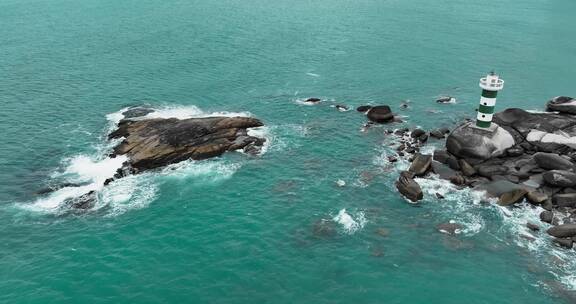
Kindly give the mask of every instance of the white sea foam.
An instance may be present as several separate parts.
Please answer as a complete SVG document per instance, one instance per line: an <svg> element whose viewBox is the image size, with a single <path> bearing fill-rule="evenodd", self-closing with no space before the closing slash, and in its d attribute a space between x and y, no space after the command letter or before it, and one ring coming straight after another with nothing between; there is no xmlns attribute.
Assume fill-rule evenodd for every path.
<svg viewBox="0 0 576 304"><path fill-rule="evenodd" d="M242 161L231 161L219 158L205 161L187 161L168 166L164 170L129 176L116 180L104 187L105 180L112 177L127 159L124 155L113 158L104 157L111 147L117 144L117 141L105 141L94 146L96 150L94 156L81 154L63 161L63 169L56 172L51 175L53 179L82 185L77 187L65 187L37 199L31 203L16 204L21 209L44 213L61 213L66 211L68 201L92 191L96 191L96 201L93 210L99 210L104 211L106 216L116 216L129 210L146 207L156 198L158 189L158 177L190 178L199 183L213 183L229 178L242 166ZM195 106L169 106L157 109L144 118L176 118L180 119L223 116L232 117L252 117L251 112L218 112L206 113ZM249 135L266 138L266 142L261 153L267 152L272 145L280 141L268 126L248 129ZM129 108L125 108L105 116L109 122L107 133L113 130L124 117L122 113Z"/></svg>
<svg viewBox="0 0 576 304"><path fill-rule="evenodd" d="M347 213L346 209L341 209L337 215L333 219L334 221L342 226L343 230L346 234L353 234L357 231L363 228L367 222L364 213L361 211L354 213L354 217L348 213Z"/></svg>
<svg viewBox="0 0 576 304"><path fill-rule="evenodd" d="M44 212L52 212L57 211L67 200L78 197L91 191L98 191L103 188L103 184L106 179L111 178L127 159L125 156L119 156L115 158L105 158L101 160L96 160L84 155L80 155L64 161L68 164L64 171L53 173L52 178L60 178L72 183L85 184L77 187L65 187L53 192L49 195L38 199L32 204L21 204L22 207L26 209Z"/></svg>

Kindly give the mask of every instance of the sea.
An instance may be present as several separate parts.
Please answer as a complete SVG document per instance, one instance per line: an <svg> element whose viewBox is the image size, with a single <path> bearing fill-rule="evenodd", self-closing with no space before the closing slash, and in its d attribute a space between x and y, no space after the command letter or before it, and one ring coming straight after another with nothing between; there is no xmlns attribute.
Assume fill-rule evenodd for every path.
<svg viewBox="0 0 576 304"><path fill-rule="evenodd" d="M466 118L475 118L480 95L479 78L494 70L507 82L498 97L497 110L513 107L543 111L547 100L559 95L576 96L575 0L434 0L0 0L0 303L491 303L574 303L576 299L576 252L553 247L537 214L542 210L522 204L514 208L500 208L474 191L458 188L433 177L419 180L426 196L418 205L406 202L393 186L399 172L410 165L405 159L391 164L387 156L395 155L394 136L386 135L386 129L454 127ZM114 173L124 159L107 157L113 144L106 137L130 105L156 108L155 117L253 116L262 120L266 126L252 131L268 139L260 157L233 152L205 161L188 161L121 179L104 188L101 183ZM363 105L388 105L404 121L362 129L368 119L354 108ZM84 213L67 209L65 199L93 189L99 194L95 208ZM454 236L439 232L436 225L451 222L462 226ZM429 153L444 146L442 141L430 139L422 152ZM531 232L524 226L529 220L541 226L541 232ZM452 104L435 103L442 95L456 98ZM323 100L312 106L302 101L312 96ZM334 106L346 105L351 111L338 111Z"/></svg>

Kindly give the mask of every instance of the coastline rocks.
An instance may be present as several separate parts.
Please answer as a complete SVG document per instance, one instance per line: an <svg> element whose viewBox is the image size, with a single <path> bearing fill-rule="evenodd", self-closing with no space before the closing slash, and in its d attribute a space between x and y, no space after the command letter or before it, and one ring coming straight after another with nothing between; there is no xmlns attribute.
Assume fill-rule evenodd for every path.
<svg viewBox="0 0 576 304"><path fill-rule="evenodd" d="M576 115L576 101L574 98L565 96L558 96L556 97L555 97L551 100L547 102L547 105L546 110L548 111L564 113L569 114Z"/></svg>
<svg viewBox="0 0 576 304"><path fill-rule="evenodd" d="M138 107L132 107L121 113L124 117L124 119L128 119L140 117L145 116L155 111L153 109L140 106L136 106Z"/></svg>
<svg viewBox="0 0 576 304"><path fill-rule="evenodd" d="M541 168L549 170L563 170L571 168L574 166L570 160L564 158L557 154L552 153L539 152L535 154L534 153L533 158L538 166Z"/></svg>
<svg viewBox="0 0 576 304"><path fill-rule="evenodd" d="M377 123L385 123L390 122L394 120L394 115L393 115L390 107L386 105L382 105L384 106L375 106L370 108L367 112L367 116L370 121Z"/></svg>
<svg viewBox="0 0 576 304"><path fill-rule="evenodd" d="M461 225L452 221L450 221L450 222L438 224L436 228L439 232L454 236L455 235L460 233L464 227Z"/></svg>
<svg viewBox="0 0 576 304"><path fill-rule="evenodd" d="M564 170L554 170L543 173L543 178L545 182L549 185L556 187L571 187L576 186L576 174L572 172Z"/></svg>
<svg viewBox="0 0 576 304"><path fill-rule="evenodd" d="M405 197L414 203L422 199L423 199L423 194L422 190L420 186L413 178L414 175L412 173L404 171L400 175L396 183L396 186L399 192Z"/></svg>
<svg viewBox="0 0 576 304"><path fill-rule="evenodd" d="M265 140L260 138L247 135L247 129L263 126L262 122L257 119L249 117L211 117L207 118L193 118L180 120L175 118L161 119L131 120L124 120L120 122L117 129L109 135L109 139L123 138L122 142L114 148L114 155L126 155L129 159L129 166L134 173L165 166L171 164L190 159L199 160L219 156L228 151L243 149L248 153L258 153Z"/></svg>
<svg viewBox="0 0 576 304"><path fill-rule="evenodd" d="M513 205L522 201L527 192L525 189L516 189L509 192L507 192L503 194L499 197L498 204L502 206L509 206Z"/></svg>
<svg viewBox="0 0 576 304"><path fill-rule="evenodd" d="M414 175L419 176L423 176L430 169L432 162L432 156L428 155L424 155L417 153L408 171L414 173Z"/></svg>
<svg viewBox="0 0 576 304"><path fill-rule="evenodd" d="M552 197L552 201L553 205L560 207L576 207L576 193L567 193L563 194L556 194Z"/></svg>
<svg viewBox="0 0 576 304"><path fill-rule="evenodd" d="M489 131L480 130L469 125L472 123L466 123L461 125L449 134L446 143L446 147L449 152L459 158L469 158L485 160L502 155L509 148L515 145L514 139L510 133L504 129L496 125L496 130L492 133L486 133Z"/></svg>
<svg viewBox="0 0 576 304"><path fill-rule="evenodd" d="M547 233L552 236L559 238L563 238L576 236L576 224L561 224L563 225L558 225L551 228L547 230Z"/></svg>

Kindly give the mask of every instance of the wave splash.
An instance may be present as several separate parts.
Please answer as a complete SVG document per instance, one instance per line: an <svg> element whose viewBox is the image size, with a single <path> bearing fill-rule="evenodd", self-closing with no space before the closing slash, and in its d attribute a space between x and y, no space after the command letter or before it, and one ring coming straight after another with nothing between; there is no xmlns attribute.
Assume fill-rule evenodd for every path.
<svg viewBox="0 0 576 304"><path fill-rule="evenodd" d="M93 208L85 211L94 212L102 212L106 216L116 216L124 213L129 210L143 208L147 206L157 198L159 179L168 177L185 178L192 178L201 183L212 183L229 178L242 167L243 162L239 160L231 161L219 158L203 161L186 161L169 166L161 170L128 176L115 180L104 187L104 183L107 179L112 178L127 160L127 156L118 156L111 158L107 156L110 149L118 143L105 140L103 135L103 142L94 146L95 150L92 154L80 154L63 160L62 165L63 169L56 170L50 177L51 183L65 186L39 198L31 202L19 203L15 204L18 209L44 214L62 215L72 212L71 205L74 199L91 192L95 192L95 202ZM169 106L157 109L138 119L163 118L176 118L180 119L225 116L230 117L251 117L251 112L213 112L207 113L195 106ZM250 135L263 137L267 139L261 153L265 154L274 140L267 126L249 129ZM106 135L116 128L119 122L124 118L123 113L129 108L125 108L105 116L110 124L106 130Z"/></svg>

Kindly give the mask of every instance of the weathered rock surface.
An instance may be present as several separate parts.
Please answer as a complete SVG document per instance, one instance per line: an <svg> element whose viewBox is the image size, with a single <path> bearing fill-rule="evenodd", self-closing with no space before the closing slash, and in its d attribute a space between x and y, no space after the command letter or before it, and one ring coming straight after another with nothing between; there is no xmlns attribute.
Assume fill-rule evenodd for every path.
<svg viewBox="0 0 576 304"><path fill-rule="evenodd" d="M258 153L265 140L263 139L247 135L247 129L263 126L260 120L249 117L210 117L204 118L178 119L174 118L164 119L122 120L119 124L118 129L109 135L110 139L123 138L122 142L114 148L114 155L128 155L130 166L137 172L160 167L190 159L199 160L219 156L228 151L243 149L248 152Z"/></svg>
<svg viewBox="0 0 576 304"><path fill-rule="evenodd" d="M399 192L408 199L413 202L416 202L423 199L423 193L421 188L419 184L412 178L413 174L410 173L406 174L402 173L396 182L396 186Z"/></svg>
<svg viewBox="0 0 576 304"><path fill-rule="evenodd" d="M551 100L547 102L547 108L546 106L547 111L550 111L576 115L576 101L574 98L565 96L559 96L555 97Z"/></svg>
<svg viewBox="0 0 576 304"><path fill-rule="evenodd" d="M549 185L556 187L571 187L576 186L576 173L568 171L562 170L551 170L543 174L543 178L545 182Z"/></svg>
<svg viewBox="0 0 576 304"><path fill-rule="evenodd" d="M417 176L421 176L425 174L430 168L432 163L432 157L433 156L429 155L416 154L416 155L408 171L413 173Z"/></svg>
<svg viewBox="0 0 576 304"><path fill-rule="evenodd" d="M539 153L534 154L533 157L537 165L541 168L549 170L565 170L569 169L573 167L573 165L571 161L555 153L537 152Z"/></svg>
<svg viewBox="0 0 576 304"><path fill-rule="evenodd" d="M561 224L563 225L554 226L547 230L547 233L552 236L559 238L564 238L576 236L576 224Z"/></svg>
<svg viewBox="0 0 576 304"><path fill-rule="evenodd" d="M448 137L446 143L446 147L449 152L459 158L472 158L484 160L502 155L509 148L515 145L514 137L506 130L498 126L493 134L489 134L485 131L469 127L470 123L465 123L456 128Z"/></svg>

